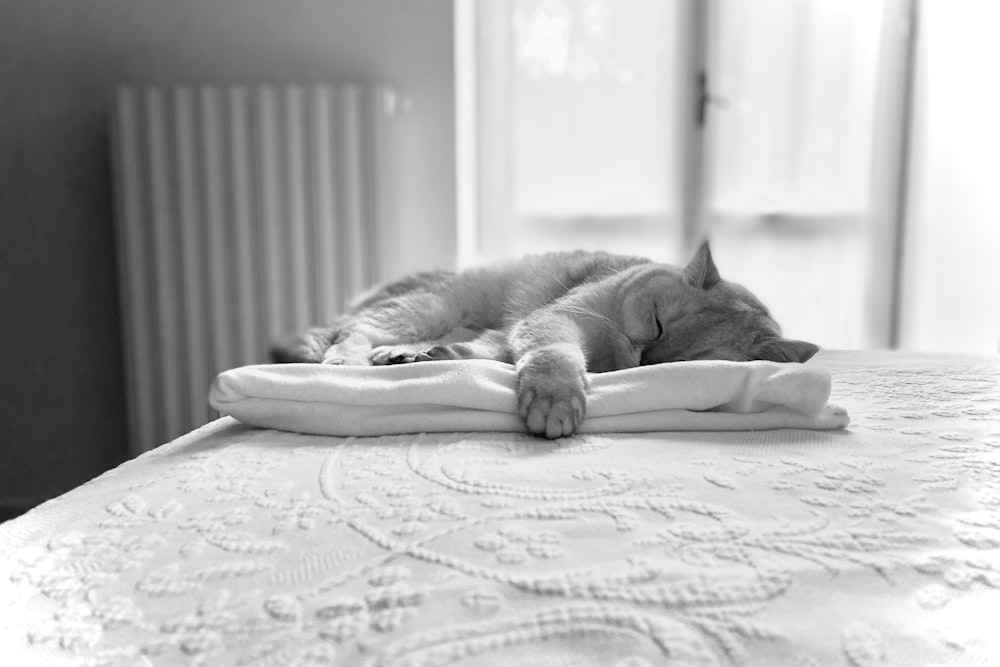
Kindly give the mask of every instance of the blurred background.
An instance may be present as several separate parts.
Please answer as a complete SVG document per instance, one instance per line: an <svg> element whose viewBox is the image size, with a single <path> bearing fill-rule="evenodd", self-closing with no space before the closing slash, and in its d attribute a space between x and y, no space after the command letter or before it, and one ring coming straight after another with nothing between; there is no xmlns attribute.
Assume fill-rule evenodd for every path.
<svg viewBox="0 0 1000 667"><path fill-rule="evenodd" d="M217 371L265 359L268 339L331 317L361 288L417 270L462 267L526 253L583 247L683 263L701 239L709 238L722 276L746 284L768 304L788 335L829 347L996 355L1000 346L1000 168L1000 89L993 70L1000 57L1000 6L990 0L178 0L0 1L0 345L0 517L13 515L212 418L204 393Z"/></svg>

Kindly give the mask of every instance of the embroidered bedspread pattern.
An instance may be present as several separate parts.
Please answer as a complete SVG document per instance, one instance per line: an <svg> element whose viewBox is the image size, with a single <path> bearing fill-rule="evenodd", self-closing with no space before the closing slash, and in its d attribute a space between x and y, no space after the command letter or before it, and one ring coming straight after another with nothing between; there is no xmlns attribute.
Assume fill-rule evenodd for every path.
<svg viewBox="0 0 1000 667"><path fill-rule="evenodd" d="M972 360L944 363L928 358L824 353L817 361L833 370L833 401L848 408L855 421L847 431L702 432L587 435L551 442L515 434L477 433L341 438L252 429L226 418L151 452L0 528L0 653L8 665L606 665L625 667L667 664L667 656L684 665L911 665L996 664L1000 650L1000 364Z"/></svg>

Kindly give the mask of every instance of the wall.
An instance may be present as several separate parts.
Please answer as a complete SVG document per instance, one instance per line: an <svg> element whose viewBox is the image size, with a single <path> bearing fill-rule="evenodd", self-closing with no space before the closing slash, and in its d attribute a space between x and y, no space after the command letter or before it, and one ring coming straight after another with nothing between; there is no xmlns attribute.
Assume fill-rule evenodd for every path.
<svg viewBox="0 0 1000 667"><path fill-rule="evenodd" d="M906 242L902 348L994 353L1000 351L1000 198L997 187L1000 164L1000 89L997 84L996 65L1000 60L1000 41L996 36L996 26L1000 24L1000 6L993 0L922 0L915 103L913 161Z"/></svg>
<svg viewBox="0 0 1000 667"><path fill-rule="evenodd" d="M452 23L452 0L131 0L125 3L112 0L0 0L0 347L0 505L34 504L87 480L122 459L125 451L124 396L106 115L117 83L238 82L377 80L397 84L413 104L399 120L398 188L401 223L383 250L390 277L413 269L450 266L454 261L454 176Z"/></svg>

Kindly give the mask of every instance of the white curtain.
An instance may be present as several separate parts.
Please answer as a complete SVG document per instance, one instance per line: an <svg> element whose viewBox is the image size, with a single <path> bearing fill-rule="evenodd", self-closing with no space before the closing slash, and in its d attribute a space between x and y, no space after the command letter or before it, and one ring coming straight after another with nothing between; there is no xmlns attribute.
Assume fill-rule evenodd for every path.
<svg viewBox="0 0 1000 667"><path fill-rule="evenodd" d="M1000 4L993 0L951 0L949 2L924 2L915 101L914 145L907 233L903 267L905 272L901 345L905 349L939 351L944 350L995 354L1000 351L1000 190L997 186L1000 169L1000 87L997 83L996 65L1000 60L1000 39L996 36L1000 18Z"/></svg>
<svg viewBox="0 0 1000 667"><path fill-rule="evenodd" d="M883 2L868 0L716 0L715 6L710 64L713 105L714 170L711 206L715 213L742 216L770 215L799 216L862 214L869 208L874 123Z"/></svg>

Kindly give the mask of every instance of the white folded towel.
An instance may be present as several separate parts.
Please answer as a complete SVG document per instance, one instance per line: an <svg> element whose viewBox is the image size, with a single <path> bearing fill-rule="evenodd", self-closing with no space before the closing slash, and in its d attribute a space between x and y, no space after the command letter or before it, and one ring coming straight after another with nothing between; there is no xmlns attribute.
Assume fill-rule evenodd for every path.
<svg viewBox="0 0 1000 667"><path fill-rule="evenodd" d="M519 432L527 430L516 412L516 374L512 365L488 360L460 360L371 367L294 364L244 366L221 373L210 390L211 407L249 425L304 433L343 436L368 436L426 432L491 431ZM696 361L655 365L592 375L586 416L578 431L583 433L688 430L755 430L781 428L822 429L843 428L851 421L844 409L827 404L831 382L829 372L802 365L767 362Z"/></svg>

